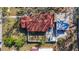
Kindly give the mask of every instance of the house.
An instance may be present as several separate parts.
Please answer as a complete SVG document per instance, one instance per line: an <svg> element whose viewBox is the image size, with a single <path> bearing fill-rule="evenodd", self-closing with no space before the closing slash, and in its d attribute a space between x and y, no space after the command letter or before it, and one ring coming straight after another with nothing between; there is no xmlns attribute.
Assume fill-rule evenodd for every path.
<svg viewBox="0 0 79 59"><path fill-rule="evenodd" d="M46 39L46 41L48 41L48 39L46 39L47 38L45 34L46 34L46 32L48 32L49 31L49 29L52 29L54 27L54 14L50 14L50 13L41 13L37 15L31 15L31 16L23 16L23 17L22 16L20 21L20 26L22 29L25 29L28 32L28 39L29 41L36 42L40 40L36 40L36 39L39 39L37 38L37 35L38 37L42 37L42 40L44 38ZM29 37L32 37L32 36L34 37L34 39L33 38L29 39ZM45 33L43 35L41 33ZM34 33L37 33L34 35ZM31 33L33 33L33 35ZM50 37L52 34L51 34ZM31 35L30 34L31 34ZM46 37L46 38L45 37Z"/></svg>

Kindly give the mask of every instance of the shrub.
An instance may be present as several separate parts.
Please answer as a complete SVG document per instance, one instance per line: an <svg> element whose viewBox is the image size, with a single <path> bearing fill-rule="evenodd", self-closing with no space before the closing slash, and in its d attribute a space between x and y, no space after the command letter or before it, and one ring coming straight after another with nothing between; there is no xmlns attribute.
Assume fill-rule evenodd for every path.
<svg viewBox="0 0 79 59"><path fill-rule="evenodd" d="M65 39L61 38L59 38L57 42L57 44L61 46L64 45Z"/></svg>
<svg viewBox="0 0 79 59"><path fill-rule="evenodd" d="M16 39L15 44L16 49L19 50L19 48L23 46L24 44L24 40L22 39Z"/></svg>
<svg viewBox="0 0 79 59"><path fill-rule="evenodd" d="M14 45L14 39L11 37L7 38L4 39L4 44L5 46L10 48L11 47Z"/></svg>

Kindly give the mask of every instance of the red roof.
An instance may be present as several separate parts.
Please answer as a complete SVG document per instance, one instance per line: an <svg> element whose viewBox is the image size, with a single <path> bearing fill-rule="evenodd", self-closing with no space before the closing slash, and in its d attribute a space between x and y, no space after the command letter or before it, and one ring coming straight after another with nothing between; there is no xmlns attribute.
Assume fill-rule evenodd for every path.
<svg viewBox="0 0 79 59"><path fill-rule="evenodd" d="M49 14L50 15L46 14L42 14L35 16L36 15L32 16L25 16L21 18L21 28L26 28L28 30L26 31L37 32L46 32L49 28L49 27L53 26L54 17L53 19L54 16ZM52 16L53 16L53 17L52 18Z"/></svg>

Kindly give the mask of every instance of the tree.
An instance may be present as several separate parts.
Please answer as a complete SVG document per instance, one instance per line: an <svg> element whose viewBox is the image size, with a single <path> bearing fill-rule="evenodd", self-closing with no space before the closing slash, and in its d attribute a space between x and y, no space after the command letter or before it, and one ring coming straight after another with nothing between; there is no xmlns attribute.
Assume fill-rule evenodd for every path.
<svg viewBox="0 0 79 59"><path fill-rule="evenodd" d="M63 52L65 45L65 39L63 38L59 38L57 42L57 45L60 51L61 49Z"/></svg>
<svg viewBox="0 0 79 59"><path fill-rule="evenodd" d="M11 48L14 44L14 39L11 37L7 38L5 38L4 41L4 45L7 47Z"/></svg>
<svg viewBox="0 0 79 59"><path fill-rule="evenodd" d="M16 49L19 50L21 46L22 47L24 44L24 40L22 39L16 39L15 44Z"/></svg>
<svg viewBox="0 0 79 59"><path fill-rule="evenodd" d="M7 16L7 12L8 8L7 7L3 7L5 8L2 8L2 14L3 16Z"/></svg>
<svg viewBox="0 0 79 59"><path fill-rule="evenodd" d="M20 8L16 8L18 9L17 12L17 16L21 16L25 14L25 9L22 7L18 7Z"/></svg>
<svg viewBox="0 0 79 59"><path fill-rule="evenodd" d="M59 38L57 42L58 45L63 45L64 43L64 39L63 38Z"/></svg>

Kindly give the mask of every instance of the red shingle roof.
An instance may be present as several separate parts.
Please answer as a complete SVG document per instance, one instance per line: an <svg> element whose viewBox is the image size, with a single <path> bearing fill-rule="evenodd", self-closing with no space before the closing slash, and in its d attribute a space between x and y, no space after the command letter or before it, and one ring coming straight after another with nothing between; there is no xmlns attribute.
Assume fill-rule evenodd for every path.
<svg viewBox="0 0 79 59"><path fill-rule="evenodd" d="M50 15L46 14L40 14L39 16L38 14L36 18L35 15L33 17L29 16L22 17L20 23L21 21L20 25L21 23L21 28L26 28L28 30L26 31L37 32L46 32L49 28L49 27L53 26L54 17L53 19L54 16L49 14ZM53 16L53 17L52 18L52 16Z"/></svg>

